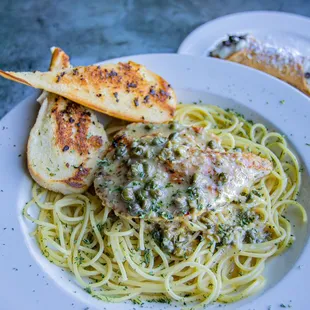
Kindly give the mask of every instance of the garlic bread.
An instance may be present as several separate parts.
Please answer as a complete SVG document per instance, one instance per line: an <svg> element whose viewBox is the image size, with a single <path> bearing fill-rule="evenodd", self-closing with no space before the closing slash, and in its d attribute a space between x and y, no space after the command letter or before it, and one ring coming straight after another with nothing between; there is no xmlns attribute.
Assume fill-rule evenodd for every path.
<svg viewBox="0 0 310 310"><path fill-rule="evenodd" d="M5 72L0 70L0 74L4 77L30 86L48 91L62 96L87 107L112 116L129 121L138 122L149 122L160 123L168 121L173 118L176 107L176 97L174 92L170 85L161 77L152 72L142 65L129 61L128 63L106 64L99 66L94 65L90 66L71 68L57 71L43 72Z"/></svg>
<svg viewBox="0 0 310 310"><path fill-rule="evenodd" d="M98 161L106 151L107 139L103 126L99 122L94 112L82 106L60 96L49 92L44 92L39 98L42 104L39 111L36 122L29 135L27 150L28 168L31 175L36 182L43 187L53 191L65 194L78 193L84 192L92 184ZM56 70L60 68L64 69L70 65L68 56L60 49L56 48L53 51L53 55L51 63L51 69Z"/></svg>

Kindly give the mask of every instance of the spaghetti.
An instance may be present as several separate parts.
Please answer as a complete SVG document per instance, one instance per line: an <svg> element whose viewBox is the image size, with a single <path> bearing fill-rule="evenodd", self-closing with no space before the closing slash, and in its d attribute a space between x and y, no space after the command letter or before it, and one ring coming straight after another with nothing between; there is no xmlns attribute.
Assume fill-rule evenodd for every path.
<svg viewBox="0 0 310 310"><path fill-rule="evenodd" d="M43 254L53 263L72 272L80 285L93 296L108 302L117 302L132 300L139 303L144 300L162 302L177 301L192 308L201 307L214 301L223 302L234 302L253 294L262 288L265 281L263 273L267 259L284 251L293 241L291 223L282 215L288 207L294 207L301 213L302 221L307 222L307 216L304 209L296 200L300 184L300 169L297 159L287 146L285 138L278 133L268 131L264 125L247 121L241 115L210 105L178 105L175 121L184 125L204 127L211 133L219 137L225 150L250 152L268 159L273 163L273 171L258 182L247 195L246 202L231 202L224 208L203 214L196 219L187 223L189 239L193 248L190 254L179 256L168 254L161 249L151 236L144 231L148 224L144 219L131 219L117 215L107 206L103 206L98 197L90 192L84 194L62 195L48 191L35 184L32 191L33 198L24 208L24 216L37 225L34 234ZM38 218L31 216L27 211L34 206L38 206L40 212ZM108 133L114 133L124 126L115 126L108 129ZM199 234L205 231L204 238ZM216 226L218 230L209 229Z"/></svg>

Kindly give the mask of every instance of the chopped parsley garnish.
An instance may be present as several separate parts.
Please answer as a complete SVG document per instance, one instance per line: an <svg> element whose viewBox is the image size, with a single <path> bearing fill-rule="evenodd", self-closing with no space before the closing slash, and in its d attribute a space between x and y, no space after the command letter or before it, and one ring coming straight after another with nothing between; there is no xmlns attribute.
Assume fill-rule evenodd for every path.
<svg viewBox="0 0 310 310"><path fill-rule="evenodd" d="M145 249L144 256L144 261L147 266L150 262L150 249Z"/></svg>
<svg viewBox="0 0 310 310"><path fill-rule="evenodd" d="M162 303L164 303L171 304L171 300L169 298L165 297L161 297L157 299L153 299L147 301L149 302Z"/></svg>
<svg viewBox="0 0 310 310"><path fill-rule="evenodd" d="M84 258L80 255L74 258L74 259L77 265L83 264L82 263L84 260Z"/></svg>
<svg viewBox="0 0 310 310"><path fill-rule="evenodd" d="M87 287L84 289L88 294L91 294L92 293L91 288Z"/></svg>
<svg viewBox="0 0 310 310"><path fill-rule="evenodd" d="M98 163L99 166L109 166L111 164L109 160L107 159L102 159L104 160L99 160Z"/></svg>

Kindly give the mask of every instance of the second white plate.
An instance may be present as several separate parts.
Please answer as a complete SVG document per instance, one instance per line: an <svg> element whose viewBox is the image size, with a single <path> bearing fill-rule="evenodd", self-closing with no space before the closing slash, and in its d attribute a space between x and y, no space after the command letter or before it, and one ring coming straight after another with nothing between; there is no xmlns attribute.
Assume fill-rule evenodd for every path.
<svg viewBox="0 0 310 310"><path fill-rule="evenodd" d="M208 22L200 26L187 36L178 49L178 53L197 56L207 56L210 49L228 34L244 34L251 33L257 38L277 45L286 46L297 49L304 55L310 55L310 33L308 29L310 29L310 19L305 17L293 14L278 12L258 11L260 12L247 12L228 15Z"/></svg>

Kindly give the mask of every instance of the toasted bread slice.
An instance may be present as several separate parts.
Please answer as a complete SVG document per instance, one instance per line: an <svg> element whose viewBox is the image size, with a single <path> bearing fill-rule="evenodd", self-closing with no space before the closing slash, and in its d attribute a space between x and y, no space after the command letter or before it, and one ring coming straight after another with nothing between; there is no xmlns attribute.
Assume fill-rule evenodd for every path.
<svg viewBox="0 0 310 310"><path fill-rule="evenodd" d="M58 95L46 92L44 92L39 98L42 102L36 122L30 133L27 149L28 168L31 175L37 183L47 189L65 194L80 193L86 190L91 185L93 181L98 159L102 157L106 149L107 143L107 137L103 127L98 121L95 113L78 104L72 102ZM53 70L70 66L69 58L61 49L55 48L50 66Z"/></svg>
<svg viewBox="0 0 310 310"><path fill-rule="evenodd" d="M79 67L50 72L20 72L22 73L0 71L0 75L4 77L26 85L41 89L58 94L73 101L90 108L117 118L137 122L152 122L159 123L168 121L173 118L176 107L176 97L174 91L164 79L149 70L143 66L130 61L127 63L109 64L100 66L95 66Z"/></svg>
<svg viewBox="0 0 310 310"><path fill-rule="evenodd" d="M51 50L52 56L49 68L50 71L57 71L66 69L72 67L70 63L70 59L68 55L61 49L57 47L52 47ZM41 105L43 102L47 97L49 93L47 91L43 91L37 100Z"/></svg>

